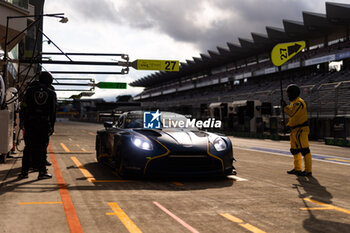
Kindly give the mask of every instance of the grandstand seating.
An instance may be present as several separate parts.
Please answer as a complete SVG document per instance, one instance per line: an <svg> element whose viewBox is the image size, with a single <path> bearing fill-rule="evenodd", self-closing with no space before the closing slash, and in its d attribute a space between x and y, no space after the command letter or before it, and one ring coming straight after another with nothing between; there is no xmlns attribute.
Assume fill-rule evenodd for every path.
<svg viewBox="0 0 350 233"><path fill-rule="evenodd" d="M289 83L295 83L301 87L301 96L308 104L308 108L310 116L334 116L338 114L345 115L350 115L350 70L343 70L339 72L319 73L314 72L302 75L297 72L283 76L284 89ZM217 102L229 102L237 100L259 100L262 102L269 102L273 105L278 105L281 100L278 75L276 77L258 78L250 80L248 82L237 85L230 85L224 90L218 85L188 91L184 91L184 95L170 94L158 100L157 106L161 108L166 108L170 106L179 106Z"/></svg>
<svg viewBox="0 0 350 233"><path fill-rule="evenodd" d="M349 71L333 72L325 73L299 74L295 71L288 72L289 77L283 77L287 83L295 83L299 85L315 85L316 87L324 83L340 82L341 81L350 80ZM249 93L255 91L255 92L278 89L280 83L273 80L273 77L280 74L272 74L272 76L264 76L264 82L260 81L254 84L250 83L246 85L239 85L233 88L235 95L245 92ZM344 41L325 47L312 49L312 50L303 52L298 58L292 59L291 63L315 57L319 57L330 53L335 50L342 50L342 52L350 50L350 41ZM201 82L204 82L218 79L227 78L232 79L236 74L250 72L265 68L271 67L271 61L267 61L261 63L233 70L205 76L200 78ZM172 89L176 90L179 86L178 82L168 83L166 88L163 86L153 87L143 91L142 95L149 95L151 98L151 94L163 91L167 89ZM185 85L194 84L196 81L187 80L181 84L180 87ZM191 91L195 92L197 91L192 89ZM225 99L225 95L221 97ZM208 88L212 90L212 87ZM228 94L232 96L232 93Z"/></svg>
<svg viewBox="0 0 350 233"><path fill-rule="evenodd" d="M284 91L284 96L286 100L285 90L288 84L294 83L301 87L301 96L307 103L310 120L310 124L313 128L314 138L319 138L332 136L333 118L346 116L347 120L347 131L350 132L350 75L350 38L349 34L350 20L350 5L331 3L326 2L326 14L318 14L303 12L303 24L284 23L284 29L266 27L267 35L259 35L252 33L252 42L246 43L251 40L239 39L240 44L228 42L227 48L217 47L217 51L208 51L209 56L204 54L180 64L180 72L159 72L142 78L133 82L131 86L145 87L144 91L133 99L141 102L144 109L148 108L177 111L202 117L208 112L208 106L215 102L231 102L239 100L257 100L270 103L274 106L279 106L281 97L280 80L282 80ZM301 52L278 68L273 65L270 56L272 48L279 43L288 43L299 40L306 40L306 48ZM330 70L329 62L337 61L344 61L341 71Z"/></svg>

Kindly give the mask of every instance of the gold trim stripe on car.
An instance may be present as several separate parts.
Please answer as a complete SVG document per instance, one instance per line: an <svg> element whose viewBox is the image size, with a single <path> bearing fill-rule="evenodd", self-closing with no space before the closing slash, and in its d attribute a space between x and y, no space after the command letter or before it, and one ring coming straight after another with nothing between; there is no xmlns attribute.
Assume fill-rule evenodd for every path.
<svg viewBox="0 0 350 233"><path fill-rule="evenodd" d="M144 174L146 174L147 167L150 162L151 161L158 158L166 156L170 153L170 151L167 147L157 140L153 138L153 140L154 140L164 147L167 151L163 154L149 158L145 166L144 170Z"/></svg>
<svg viewBox="0 0 350 233"><path fill-rule="evenodd" d="M208 139L207 147L207 151L208 155L216 159L220 160L222 167L222 171L224 174L224 163L222 159L210 153L209 148L210 143Z"/></svg>

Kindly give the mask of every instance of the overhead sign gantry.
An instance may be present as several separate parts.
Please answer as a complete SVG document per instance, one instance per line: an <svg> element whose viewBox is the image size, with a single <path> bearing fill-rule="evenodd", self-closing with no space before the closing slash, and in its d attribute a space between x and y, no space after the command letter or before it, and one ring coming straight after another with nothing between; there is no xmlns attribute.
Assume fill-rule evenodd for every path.
<svg viewBox="0 0 350 233"><path fill-rule="evenodd" d="M98 66L119 66L123 68L118 71L97 71L75 70L63 70L49 71L53 74L84 74L105 75L109 74L116 75L123 75L129 73L129 68L131 67L137 70L154 70L172 72L178 72L180 64L178 60L161 60L139 59L129 62L129 55L125 54L103 53L65 53L60 50L62 52L47 52L41 53L44 59L36 60L21 60L22 63L38 63L45 64L68 65ZM55 78L56 82L52 85L73 86L89 86L93 88L88 91L92 91L95 87L107 89L127 89L127 83L113 82L100 82L96 84L94 80L90 79L72 78ZM71 58L76 56L81 57L119 57L123 60L115 61L92 61L74 60ZM49 56L59 56L57 55L65 56L68 60L54 60ZM58 89L55 91L85 91L87 90L69 89ZM57 80L74 80L75 82L62 83ZM91 83L81 83L80 80L89 80Z"/></svg>
<svg viewBox="0 0 350 233"><path fill-rule="evenodd" d="M161 60L139 59L130 62L127 54L101 53L59 53L45 52L41 54L45 57L46 56L53 56L62 55L68 58L66 61L62 60L54 60L50 59L46 60L45 59L37 60L28 60L24 59L19 61L22 63L38 63L45 64L68 65L78 65L101 66L120 66L124 68L120 71L102 71L104 72L96 71L78 71L74 70L62 71L50 71L51 73L56 74L128 74L129 70L129 66L137 70L153 70L175 72L179 71L179 60ZM70 58L73 56L95 56L104 57L109 56L120 57L125 61L88 61L74 60Z"/></svg>
<svg viewBox="0 0 350 233"><path fill-rule="evenodd" d="M52 83L52 85L57 86L55 85L66 86L83 86L92 87L89 91L91 91L96 87L103 89L127 89L127 83L119 82L100 82L96 84L94 79L81 79L75 78L77 79L71 78L64 78L66 79L60 78L55 78L56 82ZM73 82L75 83L64 82L64 83L57 81L59 80L67 80L82 81L87 80L90 82L86 83L79 83ZM84 90L70 89L57 89L56 91L86 91L88 90L82 89Z"/></svg>

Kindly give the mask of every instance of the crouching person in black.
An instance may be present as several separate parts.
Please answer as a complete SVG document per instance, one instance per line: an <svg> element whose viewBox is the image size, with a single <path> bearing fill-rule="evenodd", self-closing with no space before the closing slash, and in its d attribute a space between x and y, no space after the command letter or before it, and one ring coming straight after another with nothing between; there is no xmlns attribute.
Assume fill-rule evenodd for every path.
<svg viewBox="0 0 350 233"><path fill-rule="evenodd" d="M52 178L52 175L47 172L46 165L46 160L47 146L49 141L49 137L54 131L54 126L56 119L56 105L57 99L55 91L50 88L53 79L51 74L48 72L41 72L39 76L39 82L36 84L29 87L26 92L23 100L21 104L20 116L21 124L25 130L24 138L25 144L25 148L23 152L22 165L22 169L19 179L28 178L28 172L31 165L32 165L38 168L39 174L38 179L47 179Z"/></svg>

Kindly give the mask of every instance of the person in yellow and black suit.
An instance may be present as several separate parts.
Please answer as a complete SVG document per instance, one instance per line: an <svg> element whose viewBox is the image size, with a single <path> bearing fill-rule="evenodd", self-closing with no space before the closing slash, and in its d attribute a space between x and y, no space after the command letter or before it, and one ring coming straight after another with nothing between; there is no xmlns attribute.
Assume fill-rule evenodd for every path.
<svg viewBox="0 0 350 233"><path fill-rule="evenodd" d="M291 148L290 150L294 157L294 168L286 173L290 174L294 174L304 176L312 176L312 160L311 153L309 147L309 139L308 141L309 130L307 114L307 109L305 101L299 97L300 93L300 90L298 86L294 84L292 84L287 87L287 95L290 101L291 101L289 106L281 99L281 104L285 113L289 116L289 120L287 124L291 131L290 136L290 140ZM305 169L303 172L302 169L301 154L304 157Z"/></svg>

